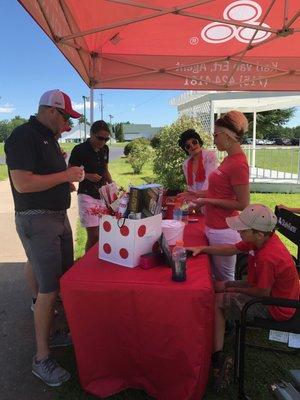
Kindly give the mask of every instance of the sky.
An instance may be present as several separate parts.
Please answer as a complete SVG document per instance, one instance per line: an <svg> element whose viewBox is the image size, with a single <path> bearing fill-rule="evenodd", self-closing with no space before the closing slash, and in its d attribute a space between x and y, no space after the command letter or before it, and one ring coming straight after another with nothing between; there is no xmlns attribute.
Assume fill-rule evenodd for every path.
<svg viewBox="0 0 300 400"><path fill-rule="evenodd" d="M36 112L40 96L45 91L53 89L59 89L67 93L71 98L75 109L83 113L83 96L89 97L89 89L75 70L38 26L19 4L16 0L0 0L0 36L1 40L0 81L0 120L10 119L17 115L27 118ZM145 123L158 127L170 124L177 118L177 108L169 105L170 99L183 93L182 91L136 90L96 90L94 92L95 109L94 114L94 120L101 119L100 98L102 92L103 106L103 117L106 121L114 123L120 122ZM298 109L293 119L289 122L288 126L295 126L300 125L300 110ZM89 109L86 114L89 120Z"/></svg>

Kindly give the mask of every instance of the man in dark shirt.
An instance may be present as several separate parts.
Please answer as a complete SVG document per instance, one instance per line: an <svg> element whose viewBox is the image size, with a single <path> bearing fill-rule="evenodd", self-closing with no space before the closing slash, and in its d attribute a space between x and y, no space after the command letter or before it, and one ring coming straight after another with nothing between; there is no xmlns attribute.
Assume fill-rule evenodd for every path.
<svg viewBox="0 0 300 400"><path fill-rule="evenodd" d="M22 243L29 261L32 266L39 290L34 310L35 330L37 349L32 365L32 372L50 386L59 386L70 378L70 374L56 363L50 356L49 346L59 344L49 341L51 324L53 319L54 307L59 287L59 278L73 263L73 247L72 234L66 211L70 205L70 182L75 182L83 179L84 171L79 167L66 168L66 163L55 137L61 133L70 117L79 118L80 114L73 110L70 98L64 93L56 89L44 93L40 99L37 117L31 116L29 121L15 129L5 143L5 149L9 174L15 207L15 218L17 231Z"/></svg>
<svg viewBox="0 0 300 400"><path fill-rule="evenodd" d="M87 234L87 240L85 248L86 251L98 241L99 223L98 217L91 214L90 209L99 206L100 202L99 188L107 183L111 183L112 179L108 170L109 154L109 148L105 143L109 140L110 132L108 125L102 119L92 124L90 132L90 138L83 143L78 145L73 148L69 161L69 166L83 166L85 171L85 179L79 183L78 194L78 202L81 225L86 228Z"/></svg>

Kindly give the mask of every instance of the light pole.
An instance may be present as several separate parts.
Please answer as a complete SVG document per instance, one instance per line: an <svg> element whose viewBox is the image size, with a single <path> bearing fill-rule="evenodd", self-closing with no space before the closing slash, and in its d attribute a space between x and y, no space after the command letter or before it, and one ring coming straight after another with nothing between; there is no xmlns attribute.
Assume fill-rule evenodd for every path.
<svg viewBox="0 0 300 400"><path fill-rule="evenodd" d="M114 139L114 133L112 123L112 119L115 117L113 115L109 114L110 121L111 131L112 136Z"/></svg>
<svg viewBox="0 0 300 400"><path fill-rule="evenodd" d="M87 137L86 132L86 101L89 101L89 97L83 95L82 98L83 98L84 108L84 138L86 141L86 135Z"/></svg>

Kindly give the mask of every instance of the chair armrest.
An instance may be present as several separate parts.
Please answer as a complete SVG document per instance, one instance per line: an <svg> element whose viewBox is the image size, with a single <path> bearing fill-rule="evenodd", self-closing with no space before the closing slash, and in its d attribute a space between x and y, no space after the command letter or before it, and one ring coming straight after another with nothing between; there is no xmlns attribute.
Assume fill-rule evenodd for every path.
<svg viewBox="0 0 300 400"><path fill-rule="evenodd" d="M260 297L258 298L254 298L247 302L244 306L241 312L241 324L245 323L248 309L253 305L259 303L265 305L271 305L290 308L295 308L300 309L300 301L298 300L293 300L284 298L264 297Z"/></svg>

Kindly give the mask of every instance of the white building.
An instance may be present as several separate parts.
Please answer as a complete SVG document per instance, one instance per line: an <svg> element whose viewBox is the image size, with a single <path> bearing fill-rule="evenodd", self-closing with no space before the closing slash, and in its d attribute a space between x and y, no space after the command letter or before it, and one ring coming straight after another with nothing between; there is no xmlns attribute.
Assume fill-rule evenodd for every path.
<svg viewBox="0 0 300 400"><path fill-rule="evenodd" d="M144 138L151 139L160 129L160 127L153 127L149 124L122 124L123 128L124 138L125 141L131 141L138 138Z"/></svg>
<svg viewBox="0 0 300 400"><path fill-rule="evenodd" d="M76 125L72 127L71 131L63 133L61 138L60 141L62 143L66 143L70 142L79 143L83 142L88 138L90 137L90 125L86 125L86 134L85 136L84 124L82 123ZM114 143L117 141L113 138L111 138L109 142L110 143Z"/></svg>

